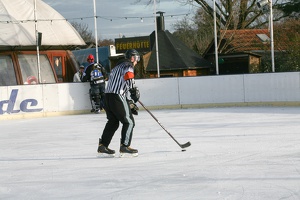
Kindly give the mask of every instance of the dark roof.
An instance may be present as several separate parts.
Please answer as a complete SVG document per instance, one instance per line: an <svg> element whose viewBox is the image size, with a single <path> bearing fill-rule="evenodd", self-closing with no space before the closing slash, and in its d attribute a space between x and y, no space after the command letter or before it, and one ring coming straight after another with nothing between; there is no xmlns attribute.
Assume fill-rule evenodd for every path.
<svg viewBox="0 0 300 200"><path fill-rule="evenodd" d="M174 36L167 30L163 31L164 30L160 30L156 33L158 34L159 60L160 70L177 70L188 69L207 68L213 65L208 61L203 58L195 52L189 48L181 41ZM155 31L153 31L150 36L151 44L151 54L146 70L149 71L157 71L156 49L155 40Z"/></svg>
<svg viewBox="0 0 300 200"><path fill-rule="evenodd" d="M219 53L224 53L224 54L240 52L255 52L263 50L270 50L270 34L268 29L242 29L238 30L221 30L220 33L222 40L219 49ZM281 39L276 41L274 40L275 50L280 49L286 49L287 45L285 38L281 37ZM204 54L205 55L210 54L214 54L214 38Z"/></svg>
<svg viewBox="0 0 300 200"><path fill-rule="evenodd" d="M266 29L245 29L243 30L221 30L221 34L223 37L224 35L223 40L227 40L225 41L230 43L229 44L226 48L226 51L233 52L241 52L248 51L261 50L267 47L268 49L270 46L269 44L270 40L270 35L268 30ZM260 35L265 35L267 38L267 40L261 40L259 36Z"/></svg>

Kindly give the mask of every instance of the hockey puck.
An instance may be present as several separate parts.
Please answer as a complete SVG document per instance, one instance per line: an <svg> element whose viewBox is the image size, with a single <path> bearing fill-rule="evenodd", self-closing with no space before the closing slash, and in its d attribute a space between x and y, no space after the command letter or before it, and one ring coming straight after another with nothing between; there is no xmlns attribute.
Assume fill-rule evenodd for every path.
<svg viewBox="0 0 300 200"><path fill-rule="evenodd" d="M187 150L185 149L180 150L183 152Z"/></svg>

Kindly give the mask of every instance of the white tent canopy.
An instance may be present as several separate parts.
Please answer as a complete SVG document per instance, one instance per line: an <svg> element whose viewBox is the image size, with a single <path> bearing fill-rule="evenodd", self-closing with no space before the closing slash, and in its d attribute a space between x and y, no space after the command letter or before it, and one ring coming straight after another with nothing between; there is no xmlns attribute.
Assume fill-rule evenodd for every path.
<svg viewBox="0 0 300 200"><path fill-rule="evenodd" d="M17 47L36 46L34 10L34 0L0 0L0 48L9 47ZM64 17L44 2L40 0L36 0L36 8L37 30L42 33L42 46L62 46L85 45L85 43L76 30L72 26Z"/></svg>

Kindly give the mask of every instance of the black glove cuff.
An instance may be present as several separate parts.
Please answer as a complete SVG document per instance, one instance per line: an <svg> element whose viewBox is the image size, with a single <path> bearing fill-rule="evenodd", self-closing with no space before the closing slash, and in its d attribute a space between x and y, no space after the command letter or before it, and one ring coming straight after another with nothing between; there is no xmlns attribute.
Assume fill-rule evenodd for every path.
<svg viewBox="0 0 300 200"><path fill-rule="evenodd" d="M140 97L140 93L138 88L137 87L133 87L135 88L132 88L129 90L131 94L130 96L133 101L136 102L138 101Z"/></svg>

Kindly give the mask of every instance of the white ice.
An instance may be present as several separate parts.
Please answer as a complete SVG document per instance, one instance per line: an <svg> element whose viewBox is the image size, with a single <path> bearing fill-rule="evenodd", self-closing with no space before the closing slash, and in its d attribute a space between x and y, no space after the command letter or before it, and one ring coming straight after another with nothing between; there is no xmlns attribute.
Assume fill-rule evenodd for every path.
<svg viewBox="0 0 300 200"><path fill-rule="evenodd" d="M0 199L119 199L126 200L155 199L172 200L176 199L231 200L259 200L300 199L300 107L232 107L228 108L214 108L167 110L151 110L163 126L181 143L191 142L191 146L184 152L147 112L141 110L135 118L136 125L131 146L139 150L139 156L134 158L96 158L98 141L106 122L105 114L93 114L14 120L5 120L0 122ZM109 147L118 151L121 124Z"/></svg>

